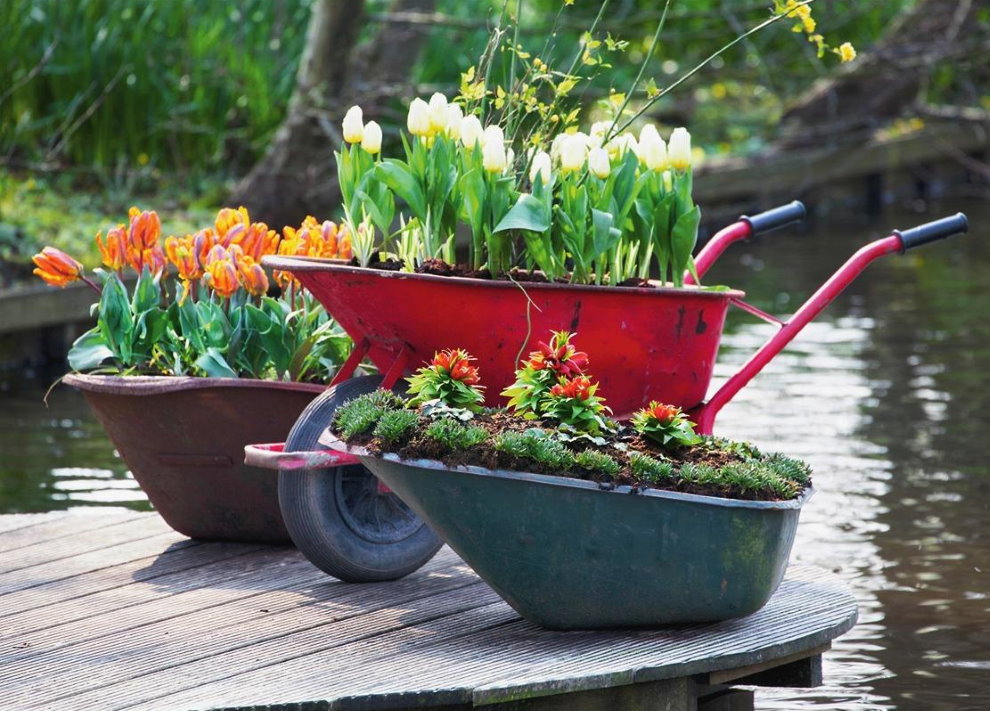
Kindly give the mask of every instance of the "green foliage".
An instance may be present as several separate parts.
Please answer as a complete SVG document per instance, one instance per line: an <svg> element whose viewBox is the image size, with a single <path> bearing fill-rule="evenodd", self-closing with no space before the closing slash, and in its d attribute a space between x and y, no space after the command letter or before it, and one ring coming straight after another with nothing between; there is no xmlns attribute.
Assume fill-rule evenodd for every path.
<svg viewBox="0 0 990 711"><path fill-rule="evenodd" d="M432 422L427 427L424 434L439 443L446 449L452 452L465 450L476 446L486 439L488 435L487 431L480 427L469 425L464 425L451 418L443 418Z"/></svg>
<svg viewBox="0 0 990 711"><path fill-rule="evenodd" d="M401 410L404 403L401 398L390 391L379 389L372 392L350 400L338 407L334 415L332 426L334 431L340 435L343 440L347 441L358 435L370 432L385 414ZM391 426L395 432L396 425L393 421Z"/></svg>
<svg viewBox="0 0 990 711"><path fill-rule="evenodd" d="M419 418L416 412L405 409L385 411L380 417L372 433L374 437L380 439L384 447L392 449L400 447L410 438L418 422Z"/></svg>
<svg viewBox="0 0 990 711"><path fill-rule="evenodd" d="M495 440L494 447L497 451L505 454L512 458L521 462L531 461L553 471L566 472L573 468L575 463L574 456L569 449L557 440L551 438L545 431L533 428L523 433L507 431L500 434Z"/></svg>
<svg viewBox="0 0 990 711"><path fill-rule="evenodd" d="M604 453L596 451L592 449L587 449L574 455L574 463L577 468L585 470L591 473L610 475L614 475L619 473L620 467L617 461L612 457Z"/></svg>
<svg viewBox="0 0 990 711"><path fill-rule="evenodd" d="M152 276L145 268L131 294L116 272L97 271L104 283L96 311L97 325L75 341L68 355L69 364L75 371L132 374L184 375L326 382L350 350L351 340L310 295L299 296L300 309L292 309L288 302L264 296L257 305L242 289L227 302L203 291L198 300L177 298L163 285L161 276Z"/></svg>
<svg viewBox="0 0 990 711"><path fill-rule="evenodd" d="M0 84L5 95L0 102L0 154L15 152L42 163L69 160L75 164L97 166L108 172L141 168L187 169L191 166L236 174L255 158L281 120L294 84L296 68L303 45L310 4L307 0L287 0L278 3L250 0L235 5L187 0L148 3L137 0L10 0L0 4L0 24L6 31L0 50Z"/></svg>
<svg viewBox="0 0 990 711"><path fill-rule="evenodd" d="M630 466L633 473L638 479L646 482L655 483L667 480L671 480L674 476L674 469L672 463L665 461L661 461L649 456L638 453L633 453L630 458Z"/></svg>
<svg viewBox="0 0 990 711"><path fill-rule="evenodd" d="M702 442L702 438L695 433L692 424L680 408L651 401L648 407L642 409L633 414L631 423L635 430L642 436L660 447L673 448L696 445Z"/></svg>

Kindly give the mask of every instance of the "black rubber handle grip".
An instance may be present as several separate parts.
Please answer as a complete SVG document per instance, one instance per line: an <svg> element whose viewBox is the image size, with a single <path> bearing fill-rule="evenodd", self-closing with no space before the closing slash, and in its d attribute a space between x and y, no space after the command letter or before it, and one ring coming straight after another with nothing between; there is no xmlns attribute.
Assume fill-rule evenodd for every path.
<svg viewBox="0 0 990 711"><path fill-rule="evenodd" d="M801 201L796 200L788 204L771 209L753 216L741 216L740 220L748 222L754 235L765 233L804 220L807 214L806 208Z"/></svg>
<svg viewBox="0 0 990 711"><path fill-rule="evenodd" d="M955 215L939 219L907 230L894 232L900 237L903 251L962 233L968 232L968 221L966 215L960 212Z"/></svg>

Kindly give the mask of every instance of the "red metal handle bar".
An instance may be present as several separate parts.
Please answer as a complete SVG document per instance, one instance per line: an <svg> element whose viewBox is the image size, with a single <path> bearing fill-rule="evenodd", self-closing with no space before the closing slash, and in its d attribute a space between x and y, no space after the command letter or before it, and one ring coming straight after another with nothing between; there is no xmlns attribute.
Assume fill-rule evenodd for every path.
<svg viewBox="0 0 990 711"><path fill-rule="evenodd" d="M799 201L795 201L763 212L751 217L742 215L738 221L716 233L699 253L695 261L696 272L700 278L706 273L727 247L737 241L774 230L804 219L806 215L805 206ZM685 273L685 284L696 284L692 274Z"/></svg>
<svg viewBox="0 0 990 711"><path fill-rule="evenodd" d="M694 409L691 414L699 432L706 434L711 434L715 418L722 407L727 403L756 375L811 321L815 318L873 261L882 256L903 251L899 234L894 234L869 244L860 249L814 293L772 337L750 357L740 369L724 383L709 401Z"/></svg>

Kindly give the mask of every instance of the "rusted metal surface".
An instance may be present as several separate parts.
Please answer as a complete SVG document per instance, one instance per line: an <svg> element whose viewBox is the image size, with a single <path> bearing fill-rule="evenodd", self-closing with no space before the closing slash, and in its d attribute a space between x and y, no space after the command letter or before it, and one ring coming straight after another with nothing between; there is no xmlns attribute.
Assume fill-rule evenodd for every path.
<svg viewBox="0 0 990 711"><path fill-rule="evenodd" d="M240 379L178 377L120 377L71 374L63 382L81 390L109 436L156 510L176 530L192 538L290 543L277 501L277 472L243 465L246 444L284 439L305 406L325 388L320 385Z"/></svg>
<svg viewBox="0 0 990 711"><path fill-rule="evenodd" d="M394 583L349 585L330 580L292 549L252 544L195 542L180 537L152 514L105 514L98 519L69 513L45 519L22 519L10 525L0 516L0 546L5 552L0 587L0 707L28 711L47 708L154 711L229 709L333 708L338 710L427 708L552 709L604 709L667 689L682 709L712 688L700 685L733 678L731 669L742 673L819 654L823 645L849 628L856 618L854 598L835 578L817 568L793 567L766 608L749 617L724 623L653 630L563 633L544 631L522 620L446 548L418 572Z"/></svg>

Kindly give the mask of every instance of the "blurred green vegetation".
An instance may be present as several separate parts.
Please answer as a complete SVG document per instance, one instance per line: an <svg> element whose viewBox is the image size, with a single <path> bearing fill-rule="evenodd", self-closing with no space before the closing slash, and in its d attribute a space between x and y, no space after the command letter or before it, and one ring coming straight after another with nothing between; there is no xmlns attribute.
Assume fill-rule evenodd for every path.
<svg viewBox="0 0 990 711"><path fill-rule="evenodd" d="M15 233L80 251L96 230L124 219L129 204L142 204L177 213L217 208L230 184L256 161L284 116L304 42L312 0L243 0L237 4L194 0L2 0L0 22L5 31L0 50L0 251ZM791 31L792 22L780 22L733 48L655 106L651 114L665 126L689 125L696 143L710 153L753 153L773 139L775 124L785 106L839 63L833 55L820 60L804 37ZM768 1L682 0L673 3L658 51L645 74L663 88L721 46L769 16ZM475 63L505 0L438 0L425 49L412 71L409 94L455 93L460 71ZM583 91L582 100L590 108L599 97L628 88L647 49L663 4L652 0L611 0L601 30L629 42L629 49ZM563 67L579 48L579 38L601 7L600 0L578 0L566 8L562 0L523 0L520 40L534 54L548 50ZM813 4L819 28L833 46L850 40L862 53L912 0L832 0ZM396 17L388 13L389 0L368 0L366 38ZM405 123L402 102L397 101L381 122ZM938 85L952 85L952 78L939 75Z"/></svg>

